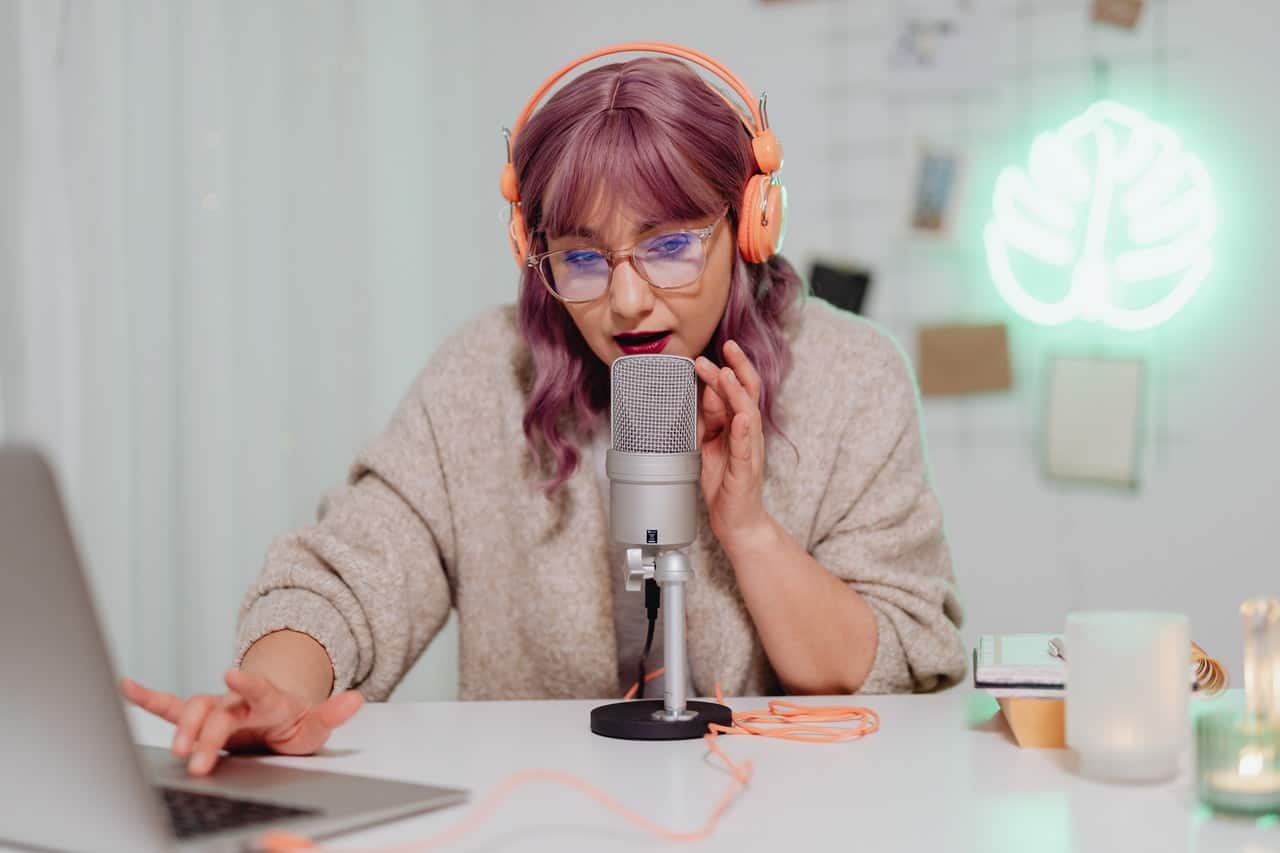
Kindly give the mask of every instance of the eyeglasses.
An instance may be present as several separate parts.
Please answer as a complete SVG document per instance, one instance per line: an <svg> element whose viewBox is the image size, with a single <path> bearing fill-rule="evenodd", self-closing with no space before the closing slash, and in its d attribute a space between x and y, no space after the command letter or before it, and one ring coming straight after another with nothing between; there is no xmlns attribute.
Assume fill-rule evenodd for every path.
<svg viewBox="0 0 1280 853"><path fill-rule="evenodd" d="M527 265L536 269L549 292L560 301L570 303L594 301L607 291L614 266L628 259L640 277L653 286L664 289L684 287L696 281L702 273L706 263L706 244L727 211L710 224L700 229L684 229L651 237L626 250L606 250L587 248L576 248L531 255L526 260Z"/></svg>

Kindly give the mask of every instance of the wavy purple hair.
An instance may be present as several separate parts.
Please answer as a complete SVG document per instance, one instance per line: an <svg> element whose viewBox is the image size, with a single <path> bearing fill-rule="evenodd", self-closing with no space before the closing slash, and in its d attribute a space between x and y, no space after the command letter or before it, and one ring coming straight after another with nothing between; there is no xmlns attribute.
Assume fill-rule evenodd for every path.
<svg viewBox="0 0 1280 853"><path fill-rule="evenodd" d="M736 113L699 75L679 60L647 57L591 69L564 86L537 111L518 137L512 155L534 252L545 250L545 233L567 233L619 205L650 221L683 221L715 215L726 207L735 241L744 187L756 169L748 135ZM574 472L580 457L569 436L596 425L608 407L609 369L590 349L567 311L547 293L534 269L524 269L519 296L519 323L530 348L534 368L533 385L522 423L529 444L544 451L555 468L546 487L550 495ZM721 342L734 339L755 365L763 381L760 404L766 431L779 431L780 418L774 401L792 360L784 329L789 310L805 287L791 265L779 255L762 264L748 264L739 258L735 261L726 309L704 355L722 365Z"/></svg>

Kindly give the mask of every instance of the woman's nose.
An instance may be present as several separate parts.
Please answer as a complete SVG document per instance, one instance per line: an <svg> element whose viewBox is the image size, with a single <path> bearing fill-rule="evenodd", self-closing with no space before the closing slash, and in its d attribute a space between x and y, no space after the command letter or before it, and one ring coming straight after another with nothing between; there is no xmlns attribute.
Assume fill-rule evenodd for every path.
<svg viewBox="0 0 1280 853"><path fill-rule="evenodd" d="M610 294L612 311L619 316L631 318L645 315L652 309L653 295L650 286L636 271L628 257L615 265L611 271Z"/></svg>

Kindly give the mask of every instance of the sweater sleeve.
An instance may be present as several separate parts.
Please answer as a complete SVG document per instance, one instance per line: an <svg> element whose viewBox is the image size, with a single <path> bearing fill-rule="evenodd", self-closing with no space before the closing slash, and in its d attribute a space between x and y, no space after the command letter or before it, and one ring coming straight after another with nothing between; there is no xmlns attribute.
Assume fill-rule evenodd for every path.
<svg viewBox="0 0 1280 853"><path fill-rule="evenodd" d="M245 596L240 610L235 658L237 667L254 641L275 630L290 629L311 635L328 651L334 670L334 693L355 686L369 701L385 700L446 621L453 600L448 569L454 549L447 488L426 403L429 398L425 371L397 410L385 432L357 457L345 485L322 500L317 523L278 538L271 546L258 579Z"/></svg>
<svg viewBox="0 0 1280 853"><path fill-rule="evenodd" d="M846 424L820 514L819 537L811 553L823 566L846 582L866 600L876 617L878 642L873 664L859 692L868 693L930 691L962 680L967 666L958 629L962 618L940 507L928 481L914 382L900 352L886 341L883 364L870 366L880 378L870 398L854 402L858 408Z"/></svg>

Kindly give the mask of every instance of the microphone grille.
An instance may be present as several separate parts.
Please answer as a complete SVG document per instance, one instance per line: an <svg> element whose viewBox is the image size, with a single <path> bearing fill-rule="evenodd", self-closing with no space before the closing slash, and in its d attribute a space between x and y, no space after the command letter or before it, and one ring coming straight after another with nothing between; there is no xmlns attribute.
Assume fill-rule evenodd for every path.
<svg viewBox="0 0 1280 853"><path fill-rule="evenodd" d="M611 367L611 424L612 448L617 451L637 453L684 453L696 451L697 382L692 360L685 357L658 354L623 356L615 360Z"/></svg>

